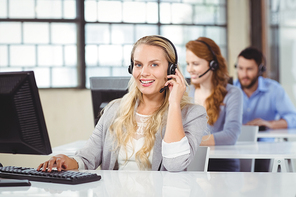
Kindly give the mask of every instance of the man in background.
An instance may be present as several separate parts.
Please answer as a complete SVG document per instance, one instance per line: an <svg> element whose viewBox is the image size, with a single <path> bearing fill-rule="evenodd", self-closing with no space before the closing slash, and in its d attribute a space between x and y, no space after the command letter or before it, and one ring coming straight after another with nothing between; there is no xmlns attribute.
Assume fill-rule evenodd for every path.
<svg viewBox="0 0 296 197"><path fill-rule="evenodd" d="M243 93L243 124L259 126L259 130L270 129L296 128L296 109L283 88L279 83L274 80L261 77L263 73L266 69L265 64L265 59L262 53L257 48L249 47L239 53L236 66L237 70L238 78L234 83L234 85L242 89ZM270 160L256 160L255 165L255 171L265 172L269 170L269 164ZM274 141L274 138L261 138L257 141Z"/></svg>

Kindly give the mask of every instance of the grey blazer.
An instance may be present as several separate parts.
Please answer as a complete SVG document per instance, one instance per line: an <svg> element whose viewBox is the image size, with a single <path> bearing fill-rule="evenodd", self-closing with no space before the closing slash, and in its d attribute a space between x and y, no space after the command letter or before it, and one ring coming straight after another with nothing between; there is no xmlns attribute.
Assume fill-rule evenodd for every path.
<svg viewBox="0 0 296 197"><path fill-rule="evenodd" d="M157 171L180 171L185 170L191 161L200 143L207 125L206 111L204 107L192 104L182 109L182 117L183 127L190 146L190 154L180 156L173 158L164 158L162 155L162 141L165 131L165 127L157 132L155 142L153 149L152 170ZM119 100L110 105L104 112L96 126L92 134L83 148L77 151L75 157L79 157L83 162L86 169L92 170L101 165L101 170L113 170L117 168L117 161L119 149L114 150L114 136L109 133L109 128L116 115L121 100Z"/></svg>

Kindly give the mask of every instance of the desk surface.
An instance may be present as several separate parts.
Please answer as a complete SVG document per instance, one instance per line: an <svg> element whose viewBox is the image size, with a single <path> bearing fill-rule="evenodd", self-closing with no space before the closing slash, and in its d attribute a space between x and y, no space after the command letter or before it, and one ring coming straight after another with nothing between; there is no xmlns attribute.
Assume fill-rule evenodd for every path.
<svg viewBox="0 0 296 197"><path fill-rule="evenodd" d="M78 141L77 141L63 145L56 147L52 148L52 153L51 155L63 154L68 155L74 155L76 151L80 149L84 146L87 141L88 140L80 140Z"/></svg>
<svg viewBox="0 0 296 197"><path fill-rule="evenodd" d="M276 142L278 143L270 142L260 142L256 143L244 142L239 142L235 145L215 146L210 146L210 151L209 158L229 158L252 159L276 159L274 158L280 159L278 158L285 159L295 159L296 157L296 142Z"/></svg>
<svg viewBox="0 0 296 197"><path fill-rule="evenodd" d="M210 151L209 158L228 158L261 159L272 159L276 158L289 159L296 159L296 142L257 142L253 143L249 142L237 142L237 145L210 146ZM83 147L86 141L78 141L57 147L53 148L53 152L52 155L60 154L60 153L68 155L74 155L77 150Z"/></svg>
<svg viewBox="0 0 296 197"><path fill-rule="evenodd" d="M257 137L258 138L296 138L296 129L277 129L273 130L269 130L263 131L258 132Z"/></svg>
<svg viewBox="0 0 296 197"><path fill-rule="evenodd" d="M168 172L146 171L92 171L103 176L100 181L78 185L68 185L37 182L31 182L31 187L12 187L0 188L0 197L17 197L21 196L32 197L40 196L45 197L53 196L58 197L67 197L71 196L80 197L89 197L146 196L152 196L171 197L178 196L186 197L197 196L201 197L205 196L212 197L226 197L249 196L253 197L258 196L267 196L271 197L276 196L295 196L296 192L295 181L296 183L296 173L264 173L224 172L184 172L172 173Z"/></svg>

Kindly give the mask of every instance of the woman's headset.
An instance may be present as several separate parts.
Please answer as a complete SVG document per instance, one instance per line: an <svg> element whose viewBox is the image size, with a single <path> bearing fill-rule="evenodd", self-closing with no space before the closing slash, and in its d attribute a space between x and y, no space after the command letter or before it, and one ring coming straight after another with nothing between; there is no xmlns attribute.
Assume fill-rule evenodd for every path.
<svg viewBox="0 0 296 197"><path fill-rule="evenodd" d="M212 70L213 71L217 70L219 66L216 55L209 44L202 40L198 40L198 39L194 41L200 42L207 46L207 47L213 56L213 61L212 59L209 63L209 69L201 75L198 77L200 78L205 75L208 71Z"/></svg>
<svg viewBox="0 0 296 197"><path fill-rule="evenodd" d="M156 36L156 37L161 38L161 39L166 41L169 42L172 47L173 47L175 55L175 61L176 62L172 63L169 62L167 73L167 75L170 75L175 74L175 71L177 67L178 59L178 58L175 46L174 45L170 40L164 37L160 36ZM134 65L133 61L131 58L131 63L128 68L128 71L131 75L133 70Z"/></svg>

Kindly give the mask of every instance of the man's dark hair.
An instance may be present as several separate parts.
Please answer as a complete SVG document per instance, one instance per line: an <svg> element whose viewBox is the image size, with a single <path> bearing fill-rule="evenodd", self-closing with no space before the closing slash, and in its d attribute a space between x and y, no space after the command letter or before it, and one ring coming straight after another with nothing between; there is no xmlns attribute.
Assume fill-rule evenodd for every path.
<svg viewBox="0 0 296 197"><path fill-rule="evenodd" d="M245 58L246 59L253 59L259 67L260 64L264 64L264 57L261 51L254 47L249 47L247 48L240 52L241 53L237 56L239 57L241 56Z"/></svg>

